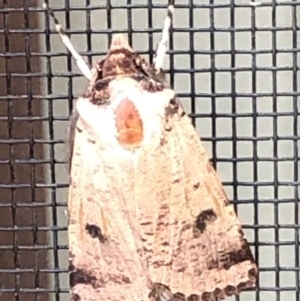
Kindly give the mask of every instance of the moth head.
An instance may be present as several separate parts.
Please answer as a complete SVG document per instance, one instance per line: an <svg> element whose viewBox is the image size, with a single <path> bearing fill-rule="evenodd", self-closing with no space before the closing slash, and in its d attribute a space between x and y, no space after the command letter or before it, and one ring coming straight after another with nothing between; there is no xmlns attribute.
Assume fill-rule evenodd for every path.
<svg viewBox="0 0 300 301"><path fill-rule="evenodd" d="M99 73L97 79L112 79L116 77L126 75L128 76L137 74L141 74L146 77L152 78L156 81L161 82L165 81L164 73L162 69L163 68L155 69L155 66L147 62L144 58L139 55L133 50L129 44L127 39L124 35L120 34L113 35L111 44L107 54L105 58L97 64L97 69Z"/></svg>
<svg viewBox="0 0 300 301"><path fill-rule="evenodd" d="M113 35L111 43L109 50L109 52L110 52L116 49L122 48L129 49L133 52L133 51L124 35L120 34L116 34L114 35Z"/></svg>
<svg viewBox="0 0 300 301"><path fill-rule="evenodd" d="M136 68L134 63L134 59L135 53L129 45L128 41L122 34L117 34L112 37L112 41L106 57L98 64L98 68L101 72L100 77L103 78L107 78L114 77L127 74L131 74L135 72Z"/></svg>
<svg viewBox="0 0 300 301"><path fill-rule="evenodd" d="M149 63L142 57L137 54L130 46L126 37L120 33L112 36L112 41L106 57L101 61L96 64L95 72L93 77L84 96L90 98L91 102L95 104L108 104L110 101L110 96L107 92L107 87L112 80L128 77L132 78L138 82L146 84L150 87L146 88L155 92L162 89L160 88L166 84L165 79L165 74L162 68L155 69L155 66Z"/></svg>

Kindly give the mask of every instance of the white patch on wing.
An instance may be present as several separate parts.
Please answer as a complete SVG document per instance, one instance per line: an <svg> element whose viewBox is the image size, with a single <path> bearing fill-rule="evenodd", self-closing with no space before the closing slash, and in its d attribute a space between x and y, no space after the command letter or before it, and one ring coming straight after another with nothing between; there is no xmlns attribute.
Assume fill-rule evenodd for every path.
<svg viewBox="0 0 300 301"><path fill-rule="evenodd" d="M167 89L157 92L151 93L142 89L136 81L130 78L113 79L109 84L110 99L111 103L108 105L102 105L100 106L92 104L88 99L80 98L77 101L77 109L81 118L85 121L92 130L94 134L98 136L99 145L105 146L105 151L113 152L117 152L130 159L138 153L139 149L134 152L127 150L120 144L116 138L118 134L115 122L115 109L119 106L120 102L126 98L133 102L143 122L143 134L144 136L142 146L147 146L150 142L153 135L160 137L164 129L165 117L165 110L171 100L175 95L173 90Z"/></svg>

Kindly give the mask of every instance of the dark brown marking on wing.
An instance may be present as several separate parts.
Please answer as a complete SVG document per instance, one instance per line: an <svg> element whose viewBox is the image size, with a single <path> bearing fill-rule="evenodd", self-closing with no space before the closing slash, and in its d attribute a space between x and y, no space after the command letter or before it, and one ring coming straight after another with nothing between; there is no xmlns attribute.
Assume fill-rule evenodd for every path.
<svg viewBox="0 0 300 301"><path fill-rule="evenodd" d="M169 132L172 130L174 122L174 118L172 117L177 116L175 119L175 120L185 115L185 114L181 106L176 99L176 97L174 97L174 98L170 100L169 104L165 109L165 117L166 123L164 129L165 127L165 131Z"/></svg>
<svg viewBox="0 0 300 301"><path fill-rule="evenodd" d="M208 292L204 292L202 295L202 301L209 301L214 300L213 297L213 293Z"/></svg>
<svg viewBox="0 0 300 301"><path fill-rule="evenodd" d="M94 275L93 275L91 271L88 271L82 268L76 268L76 267L73 263L74 258L74 254L71 252L69 252L69 283L71 288L75 286L76 284L80 283L84 284L88 284L92 286L94 288L102 287L103 286L103 282Z"/></svg>
<svg viewBox="0 0 300 301"><path fill-rule="evenodd" d="M167 119L172 117L176 114L178 114L179 110L179 104L174 97L173 99L171 99L169 104L166 108L166 110L165 114Z"/></svg>
<svg viewBox="0 0 300 301"><path fill-rule="evenodd" d="M151 291L148 296L150 300L157 301L173 301L173 295L169 287L160 283L155 283L153 284L153 288Z"/></svg>
<svg viewBox="0 0 300 301"><path fill-rule="evenodd" d="M193 183L193 187L195 190L199 189L200 185L200 183L198 182L194 184Z"/></svg>
<svg viewBox="0 0 300 301"><path fill-rule="evenodd" d="M88 224L87 222L85 229L89 235L93 238L98 238L101 243L104 243L107 239L103 234L99 226L92 224Z"/></svg>
<svg viewBox="0 0 300 301"><path fill-rule="evenodd" d="M125 284L130 284L132 283L129 277L125 276L121 275L123 276L113 277L115 276L110 276L110 280L111 280L116 283L118 284L122 284L127 283Z"/></svg>
<svg viewBox="0 0 300 301"><path fill-rule="evenodd" d="M224 291L227 296L231 296L236 293L236 288L234 286L230 285L228 285L224 290Z"/></svg>
<svg viewBox="0 0 300 301"><path fill-rule="evenodd" d="M228 253L227 260L228 261L224 262L224 267L225 269L229 269L232 266L242 262L248 260L254 263L255 261L252 254L249 246L247 241L244 237L244 234L242 230L240 228L239 232L240 232L241 241L241 245L239 249L238 250L234 250ZM254 269L253 272L255 272Z"/></svg>
<svg viewBox="0 0 300 301"><path fill-rule="evenodd" d="M80 301L81 299L79 295L74 293L71 293L71 301Z"/></svg>
<svg viewBox="0 0 300 301"><path fill-rule="evenodd" d="M217 219L217 215L214 211L213 209L208 209L201 212L200 212L196 219L196 226L200 231L202 233L204 232L207 226L207 225L212 223Z"/></svg>
<svg viewBox="0 0 300 301"><path fill-rule="evenodd" d="M200 299L198 295L194 294L191 295L187 297L187 301L200 301Z"/></svg>
<svg viewBox="0 0 300 301"><path fill-rule="evenodd" d="M80 283L83 284L88 284L92 286L94 288L101 287L101 285L99 285L99 281L97 281L97 278L89 271L82 269L76 269L72 264L69 266L70 276L70 281L69 281L71 288Z"/></svg>
<svg viewBox="0 0 300 301"><path fill-rule="evenodd" d="M184 301L186 300L185 295L179 292L178 292L174 294L173 297L173 301Z"/></svg>

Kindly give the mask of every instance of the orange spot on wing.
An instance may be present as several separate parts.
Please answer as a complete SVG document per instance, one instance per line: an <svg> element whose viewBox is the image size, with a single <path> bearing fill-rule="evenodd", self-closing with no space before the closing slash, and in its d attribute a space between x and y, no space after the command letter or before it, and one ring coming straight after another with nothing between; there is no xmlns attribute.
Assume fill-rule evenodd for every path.
<svg viewBox="0 0 300 301"><path fill-rule="evenodd" d="M116 127L118 132L118 136L117 138L120 143L124 146L134 147L139 146L142 141L143 137L143 123L135 106L129 99L123 99L115 111L116 117Z"/></svg>

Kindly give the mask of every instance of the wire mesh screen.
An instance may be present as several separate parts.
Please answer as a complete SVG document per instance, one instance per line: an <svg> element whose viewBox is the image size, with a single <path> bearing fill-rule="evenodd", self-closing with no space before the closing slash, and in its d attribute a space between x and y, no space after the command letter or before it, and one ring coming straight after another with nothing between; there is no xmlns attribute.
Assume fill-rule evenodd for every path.
<svg viewBox="0 0 300 301"><path fill-rule="evenodd" d="M259 287L255 290L243 292L240 297L232 297L227 300L299 301L299 162L300 123L299 112L299 21L300 3L296 1L204 0L177 0L169 59L164 63L170 80L186 109L191 115L229 195L229 199L236 204L237 212L260 267ZM0 250L0 301L32 301L63 301L69 299L67 228L67 201L68 175L66 164L65 134L74 99L83 92L87 83L65 49L50 20L41 7L42 2L33 0L0 0ZM166 10L167 1L143 0L53 0L47 2L53 7L77 50L92 62L104 56L112 32L127 32L131 44L135 50L151 60L159 38Z"/></svg>

